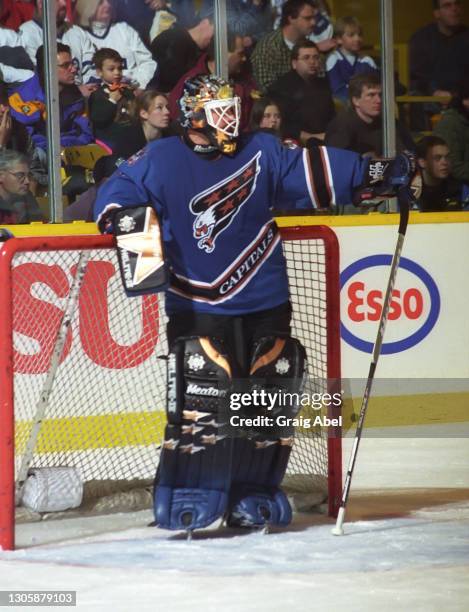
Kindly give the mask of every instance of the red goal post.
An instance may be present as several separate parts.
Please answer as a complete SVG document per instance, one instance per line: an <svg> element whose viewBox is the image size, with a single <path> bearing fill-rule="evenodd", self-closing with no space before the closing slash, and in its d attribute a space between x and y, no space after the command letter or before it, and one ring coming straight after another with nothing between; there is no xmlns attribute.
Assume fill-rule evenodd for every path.
<svg viewBox="0 0 469 612"><path fill-rule="evenodd" d="M155 472L164 425L165 363L159 358L167 352L162 297L127 298L121 287L113 238L109 236L80 235L14 238L3 244L0 251L0 453L0 548L14 549L15 501L15 480L31 434L38 402L45 401L46 406L32 458L34 467L74 466L78 469L86 485L112 483L111 490L118 483L150 483ZM339 242L332 230L323 225L281 227L290 280L293 309L293 334L306 346L310 380L314 380L314 389L325 392L340 388ZM336 515L342 487L341 460L341 430L336 428L307 431L299 428L284 486L295 493L308 494L314 490L327 499L329 515ZM90 256L78 295L76 309L67 332L56 375L49 390L44 389L58 330L77 268L79 255L84 252Z"/></svg>

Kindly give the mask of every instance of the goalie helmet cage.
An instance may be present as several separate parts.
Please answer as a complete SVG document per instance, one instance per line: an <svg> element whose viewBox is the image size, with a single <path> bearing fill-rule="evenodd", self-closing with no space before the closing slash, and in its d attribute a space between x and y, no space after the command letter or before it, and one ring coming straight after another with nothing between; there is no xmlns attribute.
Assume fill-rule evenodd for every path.
<svg viewBox="0 0 469 612"><path fill-rule="evenodd" d="M161 359L167 351L161 294L127 298L122 289L113 236L85 236L12 238L3 244L0 251L0 518L0 548L14 549L15 501L15 480L31 437L35 442L30 467L75 467L85 483L85 497L114 496L107 511L119 511L114 493L138 486L150 487L155 473L165 422L165 361ZM339 257L338 241L333 231L325 226L310 225L280 228L287 262L293 312L293 333L305 346L308 355L309 393L340 391L340 336ZM341 428L298 428L284 484L287 490L303 494L322 495L321 501L328 499L329 515L336 516L342 488ZM82 251L88 255L87 268L78 292L77 307L68 327L59 365L50 389L45 389L58 333ZM37 437L32 434L40 403L45 408ZM306 406L301 414L311 417L321 414ZM329 417L336 417L341 413L339 406L329 409Z"/></svg>

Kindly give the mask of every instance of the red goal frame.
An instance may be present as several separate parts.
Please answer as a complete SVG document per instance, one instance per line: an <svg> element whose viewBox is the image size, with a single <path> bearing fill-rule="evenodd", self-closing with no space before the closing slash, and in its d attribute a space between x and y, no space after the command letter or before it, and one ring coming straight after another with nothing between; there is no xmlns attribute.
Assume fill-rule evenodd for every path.
<svg viewBox="0 0 469 612"><path fill-rule="evenodd" d="M13 550L15 543L15 476L14 462L15 440L14 393L13 311L12 260L18 252L30 251L37 252L54 250L69 251L80 251L86 249L112 249L115 243L113 236L89 235L71 235L18 238L13 238L0 245L0 306L2 314L0 318L0 549ZM327 274L326 292L328 308L326 313L327 329L327 380L340 382L341 376L340 338L340 290L339 267L339 245L335 233L325 225L280 227L280 232L283 240L318 239L323 241ZM328 459L328 507L330 516L336 516L342 492L342 462L341 427L329 428L327 441ZM340 408L331 417L340 415Z"/></svg>

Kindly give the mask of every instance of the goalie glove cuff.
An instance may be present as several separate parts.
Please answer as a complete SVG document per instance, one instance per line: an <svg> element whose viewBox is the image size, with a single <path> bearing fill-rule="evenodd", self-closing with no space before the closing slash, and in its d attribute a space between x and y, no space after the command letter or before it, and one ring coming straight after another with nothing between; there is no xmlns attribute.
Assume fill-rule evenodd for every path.
<svg viewBox="0 0 469 612"><path fill-rule="evenodd" d="M409 152L404 152L393 158L369 158L369 162L367 167L362 185L354 192L353 203L358 206L363 204L378 203L383 200L395 197L400 188L408 187L412 199L416 199L420 196L422 183L420 172L418 169L415 156Z"/></svg>

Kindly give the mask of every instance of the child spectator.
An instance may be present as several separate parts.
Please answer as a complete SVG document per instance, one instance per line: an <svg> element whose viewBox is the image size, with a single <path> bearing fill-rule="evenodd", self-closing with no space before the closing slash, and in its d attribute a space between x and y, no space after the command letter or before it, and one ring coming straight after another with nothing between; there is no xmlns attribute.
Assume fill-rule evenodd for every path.
<svg viewBox="0 0 469 612"><path fill-rule="evenodd" d="M450 149L442 138L435 136L426 136L419 141L416 147L417 161L422 171L422 193L418 201L419 210L426 212L458 210L469 205L469 186L451 175Z"/></svg>
<svg viewBox="0 0 469 612"><path fill-rule="evenodd" d="M148 49L144 44L138 32L124 21L117 22L114 3L109 0L87 0L80 4L80 22L85 30L95 50L106 48L112 48L122 54L124 73L124 78L135 83L139 89L145 89L155 73L157 66Z"/></svg>
<svg viewBox="0 0 469 612"><path fill-rule="evenodd" d="M132 111L135 104L135 96L132 86L123 79L123 59L116 50L108 48L102 48L95 53L93 60L97 74L102 81L101 86L89 97L89 113L96 139L110 147L113 153L124 158L129 157L145 145L145 141L141 129L136 129L136 125L132 117Z"/></svg>
<svg viewBox="0 0 469 612"><path fill-rule="evenodd" d="M334 30L338 48L327 57L326 64L326 70L330 83L333 97L344 103L348 101L348 87L350 79L355 75L378 70L373 59L368 56L360 56L363 42L362 29L358 20L354 17L349 16L338 19Z"/></svg>

